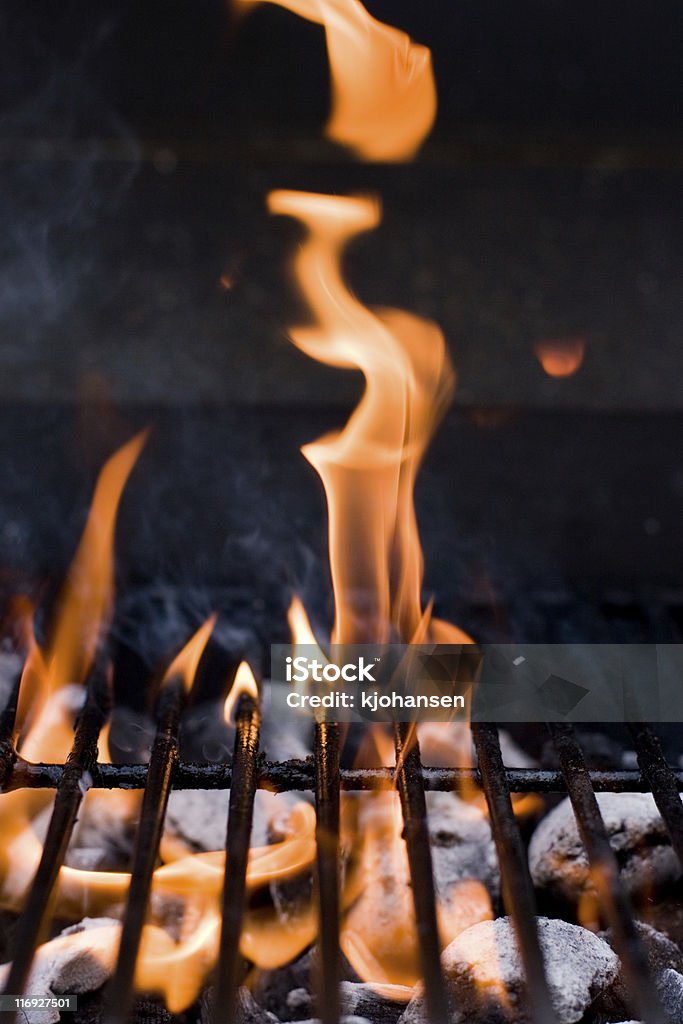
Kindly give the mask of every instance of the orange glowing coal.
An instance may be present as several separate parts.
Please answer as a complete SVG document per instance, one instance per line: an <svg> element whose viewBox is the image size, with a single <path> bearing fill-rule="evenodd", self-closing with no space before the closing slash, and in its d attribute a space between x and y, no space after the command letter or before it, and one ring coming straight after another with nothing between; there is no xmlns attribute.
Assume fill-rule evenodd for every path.
<svg viewBox="0 0 683 1024"><path fill-rule="evenodd" d="M580 336L571 336L571 337L548 339L538 341L534 348L535 353L545 372L551 377L562 378L571 376L577 372L583 363L586 346L586 339Z"/></svg>
<svg viewBox="0 0 683 1024"><path fill-rule="evenodd" d="M332 88L332 109L325 131L329 138L348 147L365 161L404 161L413 157L432 127L435 118L437 99L430 51L396 28L380 22L373 18L358 0L271 0L281 6L324 27L326 37ZM261 0L239 0L243 6L252 6Z"/></svg>
<svg viewBox="0 0 683 1024"><path fill-rule="evenodd" d="M224 704L224 720L228 723L232 723L239 699L244 693L257 702L259 698L258 686L253 673L247 661L242 661L238 667L234 680Z"/></svg>

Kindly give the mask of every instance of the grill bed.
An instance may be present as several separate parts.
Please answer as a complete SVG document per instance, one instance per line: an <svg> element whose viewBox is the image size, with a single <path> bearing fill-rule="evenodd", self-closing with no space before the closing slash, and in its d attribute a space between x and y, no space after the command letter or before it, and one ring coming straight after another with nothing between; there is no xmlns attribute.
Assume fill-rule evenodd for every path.
<svg viewBox="0 0 683 1024"><path fill-rule="evenodd" d="M243 695L237 704L235 746L231 765L201 765L179 760L178 735L184 700L182 687L172 682L161 691L156 710L156 731L149 764L118 765L97 763L97 738L110 710L107 671L99 664L93 669L67 764L29 764L17 756L12 744L19 683L0 719L0 780L4 792L25 788L55 788L56 795L42 857L16 930L15 954L5 992L15 994L23 990L85 789L83 775L94 788L145 789L118 960L105 1011L105 1024L124 1024L132 1002L134 972L170 789L230 789L222 930L214 1016L215 1024L232 1024L241 974L239 943L245 905L245 880L255 792L259 786L274 791L313 791L316 800L317 886L326 897L319 900L319 945L318 1014L323 1024L337 1024L340 1016L340 901L339 804L341 791L367 791L395 785L400 795L429 1019L434 1024L442 1024L448 1018L448 1001L442 973L425 792L454 790L463 783L475 783L485 794L500 867L504 907L514 922L527 979L526 1002L533 1024L552 1024L554 1019L536 927L536 903L520 829L511 803L511 793L568 793L591 867L604 881L604 908L629 985L633 1012L648 1024L664 1022L643 947L595 796L597 792L652 792L679 858L683 859L683 772L669 766L654 728L644 723L630 726L640 770L589 771L575 730L569 725L548 725L560 770L505 768L496 726L481 724L472 725L478 768L437 768L422 765L419 746L408 725L395 725L396 768L341 768L339 726L320 722L315 729L314 754L305 760L267 761L259 752L260 711L251 697Z"/></svg>

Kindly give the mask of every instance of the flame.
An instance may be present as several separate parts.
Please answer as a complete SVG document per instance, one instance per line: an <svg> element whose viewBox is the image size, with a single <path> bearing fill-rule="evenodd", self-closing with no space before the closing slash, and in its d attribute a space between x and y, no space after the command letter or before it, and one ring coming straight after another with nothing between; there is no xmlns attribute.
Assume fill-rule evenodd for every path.
<svg viewBox="0 0 683 1024"><path fill-rule="evenodd" d="M175 658L165 673L162 685L166 685L177 679L180 679L186 692L190 691L195 678L198 666L216 622L217 614L213 613L199 628Z"/></svg>
<svg viewBox="0 0 683 1024"><path fill-rule="evenodd" d="M430 50L414 42L402 31L374 19L358 0L272 0L281 6L306 19L324 26L328 51L332 88L332 111L325 131L329 138L348 147L361 159L373 161L404 161L413 157L431 129L436 115L437 98ZM260 0L239 0L245 6L252 6Z"/></svg>
<svg viewBox="0 0 683 1024"><path fill-rule="evenodd" d="M399 310L370 311L354 298L342 280L340 266L343 249L354 236L380 223L379 202L369 197L337 197L277 190L269 195L270 212L296 216L308 229L308 237L296 256L296 276L315 317L315 326L291 330L293 344L314 358L333 367L360 369L365 379L365 394L344 429L305 446L303 452L322 478L329 508L329 550L336 606L333 643L385 642L393 635L410 641L423 623L420 595L423 562L412 498L415 479L424 451L452 392L454 377L440 330L434 324Z"/></svg>
<svg viewBox="0 0 683 1024"><path fill-rule="evenodd" d="M188 855L155 869L152 890L157 897L183 901L183 921L178 942L154 922L145 925L136 971L136 986L141 990L162 993L171 1012L181 1012L194 1001L216 961L220 924L220 900L224 871L224 851ZM258 966L267 969L284 965L304 950L315 939L316 915L308 899L283 923L272 906L265 906L259 897L247 911L241 942L242 954ZM315 859L315 813L312 806L300 800L289 812L285 836L279 843L251 849L247 873L247 892L258 893L276 881L285 881L311 869ZM123 907L131 876L123 872L87 871L62 866L54 899L55 917L79 920L85 915L117 914ZM19 911L42 850L36 834L24 828L10 856L10 872L3 877L1 906ZM97 930L96 957L110 972L119 941L119 926L112 926L108 932ZM38 950L39 964L49 951L73 949L75 954L85 941L81 932L61 937Z"/></svg>
<svg viewBox="0 0 683 1024"><path fill-rule="evenodd" d="M58 694L69 684L82 684L90 667L100 636L105 632L111 616L114 572L113 549L115 520L122 491L146 441L147 433L143 432L121 447L105 464L99 475L86 525L61 593L56 621L46 650L42 651L31 636L20 692L18 719L25 728L19 742L20 753L28 760L64 761L68 755L73 737L73 707Z"/></svg>
<svg viewBox="0 0 683 1024"><path fill-rule="evenodd" d="M301 599L295 594L291 600L287 615L288 623L292 637L292 641L295 646L317 646L317 641L312 629L309 619Z"/></svg>
<svg viewBox="0 0 683 1024"><path fill-rule="evenodd" d="M581 366L585 355L586 341L582 336L541 340L534 347L535 353L544 370L549 376L559 378L569 377L576 373Z"/></svg>
<svg viewBox="0 0 683 1024"><path fill-rule="evenodd" d="M99 476L86 526L62 593L59 617L45 656L47 688L49 692L69 682L82 683L94 656L98 640L110 617L113 588L113 544L116 516L122 491L147 439L147 432L142 432L122 447L107 461Z"/></svg>
<svg viewBox="0 0 683 1024"><path fill-rule="evenodd" d="M364 980L375 985L389 984L408 987L406 996L412 995L412 988L420 979L420 953L406 845L403 836L403 820L398 793L380 792L363 796L354 830L360 845L358 870L360 895L347 914L340 940L342 951L356 973ZM471 925L493 917L491 898L483 882L475 878L464 878L451 885L447 894L438 894L437 913L442 948ZM469 813L480 813L473 807Z"/></svg>
<svg viewBox="0 0 683 1024"><path fill-rule="evenodd" d="M113 581L113 544L116 513L123 488L146 440L143 432L118 450L106 463L99 475L86 525L60 597L56 621L46 651L37 645L29 619L26 639L27 655L21 683L17 716L17 748L21 757L30 761L65 761L72 744L74 718L84 699L83 683L91 664L100 636L107 627L111 616ZM32 819L51 803L52 795L47 790L3 794L0 799L0 903L18 909L37 865L41 851L41 845L31 826Z"/></svg>
<svg viewBox="0 0 683 1024"><path fill-rule="evenodd" d="M257 683L250 667L246 661L242 661L239 666L232 685L224 703L224 719L226 723L234 722L234 715L238 701L242 694L247 694L258 702L259 694Z"/></svg>

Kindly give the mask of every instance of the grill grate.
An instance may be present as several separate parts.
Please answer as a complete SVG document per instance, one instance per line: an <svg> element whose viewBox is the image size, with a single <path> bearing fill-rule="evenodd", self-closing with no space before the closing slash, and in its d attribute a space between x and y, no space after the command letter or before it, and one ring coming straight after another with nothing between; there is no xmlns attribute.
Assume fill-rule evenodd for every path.
<svg viewBox="0 0 683 1024"><path fill-rule="evenodd" d="M180 719L185 701L185 689L182 678L174 677L166 682L159 694L156 711L157 727L151 751L133 858L127 903L123 921L120 948L112 982L109 987L107 1011L105 1017L108 1024L122 1024L126 1021L133 994L135 968L150 895L152 878L157 859L171 787L173 766L177 758Z"/></svg>
<svg viewBox="0 0 683 1024"><path fill-rule="evenodd" d="M226 854L222 904L222 925L220 945L217 995L214 1012L215 1024L233 1024L237 992L240 979L240 961L239 944L246 901L246 879L254 802L258 780L257 775L257 762L260 728L260 714L256 702L247 694L240 697L235 720L236 731L233 758L235 784L231 787L226 840Z"/></svg>
<svg viewBox="0 0 683 1024"><path fill-rule="evenodd" d="M241 971L239 942L245 906L247 858L256 789L314 791L316 799L317 876L320 948L318 1013L323 1024L337 1024L340 1016L339 978L340 884L339 807L341 791L367 791L396 785L400 794L429 1018L435 1024L447 1020L447 995L440 962L435 893L424 792L453 790L464 784L477 784L485 793L501 871L504 906L514 922L527 978L527 1003L533 1024L550 1024L554 1019L537 931L535 898L519 827L511 802L511 792L568 792L590 863L602 885L605 905L630 985L633 1009L648 1024L662 1024L662 1013L596 798L596 792L652 792L679 857L683 854L683 772L669 767L653 727L643 724L631 726L640 770L589 771L573 728L563 725L548 725L561 769L557 770L505 768L496 726L472 725L478 768L435 768L422 765L418 744L407 724L395 725L396 768L352 769L340 768L340 727L333 723L317 723L312 758L270 763L259 754L260 713L253 699L243 694L237 706L234 757L231 765L198 765L178 760L178 731L185 698L181 680L171 679L160 693L156 711L157 729L148 766L97 764L96 743L109 711L108 673L99 661L90 675L87 700L77 725L73 747L66 764L30 764L17 757L12 742L19 684L0 716L0 778L3 792L24 788L55 788L56 797L40 864L17 926L15 956L6 987L8 994L23 991L84 791L82 780L87 772L96 788L144 788L144 792L118 960L107 998L105 1017L108 1024L124 1024L132 1001L135 966L171 788L230 789L222 927L215 1018L216 1024L232 1024Z"/></svg>

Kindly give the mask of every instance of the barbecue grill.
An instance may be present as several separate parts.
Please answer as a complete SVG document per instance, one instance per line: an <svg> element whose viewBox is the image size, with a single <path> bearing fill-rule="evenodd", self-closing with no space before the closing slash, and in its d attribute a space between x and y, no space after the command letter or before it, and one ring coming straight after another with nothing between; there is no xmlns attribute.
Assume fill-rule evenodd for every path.
<svg viewBox="0 0 683 1024"><path fill-rule="evenodd" d="M471 768L423 766L417 741L408 724L395 724L396 768L341 768L339 725L321 722L317 725L312 758L269 763L259 753L260 712L253 697L241 695L235 718L235 746L231 763L205 765L179 760L178 739L184 692L177 679L161 691L156 710L156 731L148 764L98 764L97 739L109 711L108 666L101 657L90 675L86 701L78 721L72 751L65 765L29 764L17 758L11 742L19 683L0 720L2 789L55 788L56 794L42 857L16 930L12 967L5 987L8 994L22 993L49 908L51 894L72 833L86 785L98 788L145 788L120 947L105 1020L123 1023L132 1003L135 966L170 788L230 789L222 928L215 1008L215 1024L229 1024L234 1019L236 991L241 978L239 939L245 900L245 880L255 792L261 786L277 792L313 790L316 802L317 884L325 898L319 899L319 944L321 968L317 996L322 1024L337 1024L340 1018L339 792L364 791L395 785L400 795L429 1018L433 1024L447 1020L448 1002L441 967L425 797L425 791L455 791L465 783L479 785L486 796L500 867L505 908L514 922L526 973L528 1009L534 1024L549 1024L553 1019L536 927L535 899L518 821L512 808L511 793L568 793L591 867L604 884L605 911L629 983L634 1012L649 1024L663 1020L648 965L595 796L596 792L652 792L677 854L683 860L683 772L669 765L654 727L643 723L630 726L640 770L588 770L578 735L571 725L547 725L560 763L560 770L512 769L504 766L496 725L472 724L478 767Z"/></svg>
<svg viewBox="0 0 683 1024"><path fill-rule="evenodd" d="M669 1024L659 986L596 793L652 793L673 850L683 866L683 761L664 724L630 723L630 737L640 767L597 767L579 726L554 722L525 729L548 745L543 767L507 767L494 724L472 722L476 764L424 764L414 723L392 723L395 765L351 765L346 723L316 719L308 758L268 759L262 751L269 710L257 692L237 691L232 755L193 761L181 744L184 726L205 695L190 691L175 661L157 690L147 684L190 619L215 608L234 632L226 646L261 665L267 645L284 640L287 603L293 590L319 621L331 620L330 560L336 613L350 594L347 622L377 593L356 583L355 551L385 553L388 626L406 642L418 622L462 623L477 641L677 643L683 640L682 545L679 63L672 41L681 10L670 2L601 8L521 0L511 12L443 2L368 0L369 19L355 2L293 4L300 17L267 6L239 22L226 2L149 4L113 15L109 1L52 14L8 18L10 109L3 121L7 245L0 246L0 597L30 594L38 610L31 650L55 688L83 682L85 701L52 764L22 754L26 674L18 673L0 715L0 794L55 792L36 868L8 937L5 996L26 994L87 790L137 790L142 796L121 917L120 946L94 1018L98 1024L168 1024L172 1011L135 980L174 790L223 790L228 811L216 966L197 1000L176 1024L238 1024L256 791L313 793L315 802L314 1008L322 1024L341 1024L344 906L344 793L397 792L428 1024L449 1024L449 979L441 955L439 891L426 793L483 792L500 874L503 908L512 921L525 974L524 1008L532 1024L555 1024L547 960L516 794L567 794L621 967L630 1011L646 1024ZM77 656L51 681L51 590L62 583L84 476L134 430L153 423L151 442L118 522L113 560L115 501L99 514L108 524L112 545L94 551L96 610L77 608ZM363 393L406 394L405 409L391 403L371 421L390 426L381 459L364 461L378 433L362 436L341 474L362 464L367 479L397 466L384 491L398 496L388 512L378 484L366 509L358 499L344 525L353 543L333 551L320 495L298 450L339 428ZM150 759L106 762L102 739L119 707L132 713L155 692ZM368 343L306 359L283 337L283 327L310 318L336 346L338 334ZM374 41L380 72L370 88L354 89L375 59L365 48L345 58L352 89L334 75L338 52L327 35ZM283 282L284 257L309 247L297 279L307 311ZM440 413L442 428L426 459L413 517L411 472L418 469ZM380 543L355 545L376 516ZM358 106L358 93L382 98L378 108ZM410 139L400 139L406 112L415 113ZM444 413L456 375L456 409ZM337 231L351 244L342 264ZM645 21L658 45L643 45Z"/></svg>

